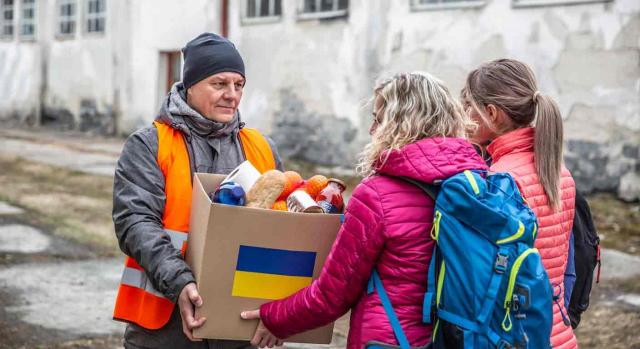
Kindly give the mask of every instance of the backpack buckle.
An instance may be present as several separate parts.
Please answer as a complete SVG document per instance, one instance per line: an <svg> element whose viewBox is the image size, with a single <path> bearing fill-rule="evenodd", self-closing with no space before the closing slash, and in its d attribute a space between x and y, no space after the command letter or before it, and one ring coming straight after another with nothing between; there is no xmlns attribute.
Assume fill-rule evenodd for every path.
<svg viewBox="0 0 640 349"><path fill-rule="evenodd" d="M506 272L508 265L508 255L504 254L503 254L499 252L497 255L496 260L494 266L496 273L501 274L505 272Z"/></svg>
<svg viewBox="0 0 640 349"><path fill-rule="evenodd" d="M501 340L497 343L497 348L500 349L510 349L514 347L510 344L510 343L503 339L499 339Z"/></svg>

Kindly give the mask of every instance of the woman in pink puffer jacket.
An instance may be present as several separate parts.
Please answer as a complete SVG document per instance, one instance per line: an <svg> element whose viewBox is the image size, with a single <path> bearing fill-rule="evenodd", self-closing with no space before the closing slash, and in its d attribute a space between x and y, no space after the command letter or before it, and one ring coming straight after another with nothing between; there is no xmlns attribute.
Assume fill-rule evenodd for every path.
<svg viewBox="0 0 640 349"><path fill-rule="evenodd" d="M426 284L427 271L435 243L429 235L433 218L433 201L417 187L395 177L403 176L429 183L446 178L468 169L485 170L486 166L471 144L462 139L471 125L460 105L455 101L442 83L427 74L412 73L399 75L378 85L374 92L373 122L370 131L372 138L362 155L359 170L367 177L354 190L346 209L345 219L318 279L309 286L284 299L265 304L257 311L247 311L241 315L246 319L261 317L261 322L252 341L254 345L270 347L291 335L331 323L351 309L348 348L363 348L368 341L398 344L376 291L367 295L366 286L373 269L377 269L408 340L413 347L424 346L430 342L432 327L422 323L422 307Z"/></svg>
<svg viewBox="0 0 640 349"><path fill-rule="evenodd" d="M535 243L558 299L553 308L553 324L550 341L554 349L577 349L578 345L569 321L564 300L564 275L567 264L571 228L573 223L575 196L575 185L570 173L562 164L563 133L562 120L558 107L551 97L541 94L537 89L534 74L526 64L512 59L500 59L483 64L469 74L466 86L463 90L463 98L468 114L477 121L478 127L472 139L479 144L484 145L492 160L491 172L508 172L514 177L525 200L537 216L539 227Z"/></svg>

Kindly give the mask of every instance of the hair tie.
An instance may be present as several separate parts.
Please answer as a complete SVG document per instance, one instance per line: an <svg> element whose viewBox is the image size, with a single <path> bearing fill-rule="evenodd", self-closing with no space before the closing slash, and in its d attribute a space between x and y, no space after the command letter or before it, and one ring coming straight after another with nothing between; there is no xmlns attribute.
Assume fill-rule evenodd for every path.
<svg viewBox="0 0 640 349"><path fill-rule="evenodd" d="M538 103L538 98L540 95L541 94L540 91L536 90L533 95L532 100L533 98L534 103Z"/></svg>

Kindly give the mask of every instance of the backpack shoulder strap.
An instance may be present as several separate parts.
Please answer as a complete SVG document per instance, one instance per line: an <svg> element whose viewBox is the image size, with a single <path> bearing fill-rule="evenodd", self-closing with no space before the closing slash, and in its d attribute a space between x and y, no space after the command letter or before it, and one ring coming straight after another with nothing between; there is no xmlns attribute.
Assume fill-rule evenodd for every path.
<svg viewBox="0 0 640 349"><path fill-rule="evenodd" d="M403 176L388 176L390 177L400 179L404 181L414 185L418 187L426 193L430 197L435 201L438 194L440 190L440 186L437 184L433 184L424 182L407 177Z"/></svg>
<svg viewBox="0 0 640 349"><path fill-rule="evenodd" d="M367 289L367 293L370 294L375 290L376 290L392 328L397 341L401 349L411 349L410 344L403 330L399 320L394 310L390 300L386 292L379 275L376 269L374 269L368 283Z"/></svg>

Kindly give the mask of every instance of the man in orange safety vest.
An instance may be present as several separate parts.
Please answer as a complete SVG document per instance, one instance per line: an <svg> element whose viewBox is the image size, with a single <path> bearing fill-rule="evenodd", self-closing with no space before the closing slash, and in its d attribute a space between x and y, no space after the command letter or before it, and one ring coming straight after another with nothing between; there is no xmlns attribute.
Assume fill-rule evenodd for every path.
<svg viewBox="0 0 640 349"><path fill-rule="evenodd" d="M200 341L192 337L192 330L203 325L205 318L195 318L194 308L203 304L194 277L184 258L189 228L192 177L195 172L226 174L247 159L261 172L283 168L274 143L256 130L244 127L238 109L246 81L242 57L230 41L213 33L204 33L192 40L183 48L184 64L182 81L174 85L163 103L153 125L138 130L127 139L117 166L114 179L113 218L120 248L127 256L114 310L114 319L128 322L124 337L124 348L242 348L250 346L248 342L217 340Z"/></svg>

